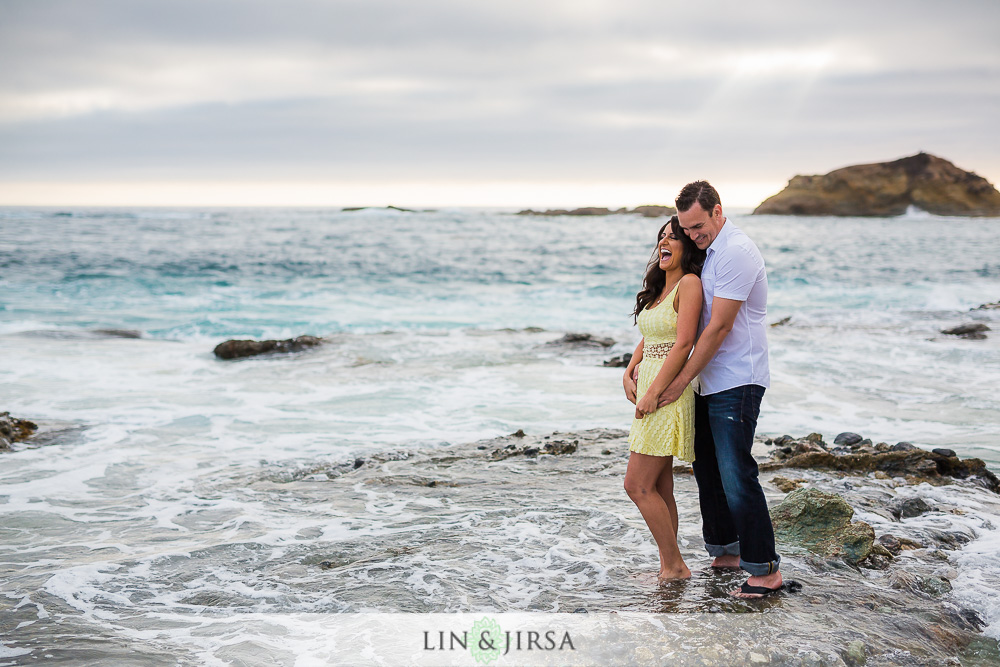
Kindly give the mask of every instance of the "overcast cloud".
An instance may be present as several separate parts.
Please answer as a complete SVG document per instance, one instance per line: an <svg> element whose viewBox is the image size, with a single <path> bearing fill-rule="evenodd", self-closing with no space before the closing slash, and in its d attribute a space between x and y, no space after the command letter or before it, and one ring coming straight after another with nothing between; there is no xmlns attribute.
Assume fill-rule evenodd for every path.
<svg viewBox="0 0 1000 667"><path fill-rule="evenodd" d="M852 163L895 158L926 149L996 181L1000 174L1000 38L1000 2L958 1L680 3L651 0L498 2L379 0L320 2L0 0L0 185L20 181L179 180L552 181L681 181L701 175L721 180L783 181L795 173L815 173Z"/></svg>

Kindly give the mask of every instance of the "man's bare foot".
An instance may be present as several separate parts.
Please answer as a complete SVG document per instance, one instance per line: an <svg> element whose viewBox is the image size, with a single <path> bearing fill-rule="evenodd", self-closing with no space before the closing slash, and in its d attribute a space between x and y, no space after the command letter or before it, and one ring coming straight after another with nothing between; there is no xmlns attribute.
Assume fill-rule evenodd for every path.
<svg viewBox="0 0 1000 667"><path fill-rule="evenodd" d="M659 582L681 579L687 579L691 577L691 572L685 563L681 563L680 567L669 569L662 568L658 574L657 578Z"/></svg>
<svg viewBox="0 0 1000 667"><path fill-rule="evenodd" d="M747 586L756 587L760 587L772 592L782 589L783 581L780 571L771 574L759 576L750 576L746 583ZM755 599L764 597L771 593L765 592L745 592L740 589L736 589L728 593L734 597L746 599Z"/></svg>
<svg viewBox="0 0 1000 667"><path fill-rule="evenodd" d="M740 556L736 555L724 555L715 558L710 566L717 569L726 569L733 568L738 569L740 566Z"/></svg>

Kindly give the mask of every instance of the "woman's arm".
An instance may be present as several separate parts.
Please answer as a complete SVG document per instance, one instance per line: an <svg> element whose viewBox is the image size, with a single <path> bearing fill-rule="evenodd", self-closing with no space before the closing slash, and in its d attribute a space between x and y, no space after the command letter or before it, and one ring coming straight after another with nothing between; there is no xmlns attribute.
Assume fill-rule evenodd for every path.
<svg viewBox="0 0 1000 667"><path fill-rule="evenodd" d="M693 274L687 274L681 279L676 299L677 325L677 338L675 343L646 393L637 404L637 411L647 415L656 411L660 396L671 383L685 364L696 340L699 320L701 314L703 297L700 279Z"/></svg>
<svg viewBox="0 0 1000 667"><path fill-rule="evenodd" d="M644 345L644 339L641 339L634 352L623 377L623 384L626 396L630 402L635 403L637 399L636 394L636 382L633 377L634 369L642 360Z"/></svg>

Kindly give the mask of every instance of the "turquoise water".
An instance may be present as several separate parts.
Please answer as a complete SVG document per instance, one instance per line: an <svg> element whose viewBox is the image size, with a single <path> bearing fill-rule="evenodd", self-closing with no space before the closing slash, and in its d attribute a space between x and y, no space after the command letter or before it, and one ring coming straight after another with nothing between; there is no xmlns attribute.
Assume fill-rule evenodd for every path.
<svg viewBox="0 0 1000 667"><path fill-rule="evenodd" d="M85 396L72 397L73 386L85 392L92 368L140 346L175 351L184 346L183 360L203 359L215 344L231 337L282 338L303 334L329 336L343 354L328 352L329 362L346 366L378 362L363 375L363 394L333 400L312 418L326 422L342 408L378 416L339 429L345 448L372 441L433 441L494 435L510 427L573 428L627 424L615 372L595 367L604 357L632 349L638 337L628 315L660 221L626 216L587 218L527 218L490 210L448 210L416 214L382 210L75 210L7 209L0 211L0 332L17 363L4 363L2 405L35 417L88 421ZM736 214L731 218L757 241L769 266L771 320L792 319L771 332L772 386L760 427L766 433L855 430L877 439L951 446L1000 464L1000 403L992 390L1000 364L997 340L963 341L940 335L940 329L967 321L996 322L1000 312L968 310L1000 298L1000 221L939 218L918 214L892 219L752 217ZM569 330L614 337L620 343L606 355L554 354L543 343ZM157 392L142 373L122 369L121 412L131 412L126 391ZM140 330L145 341L80 339L80 333L106 328ZM289 369L314 362L258 361L282 378ZM342 386L341 368L324 379L322 391L335 397ZM70 394L33 393L30 383L57 384ZM63 352L86 360L55 364L48 379L45 370ZM405 398L394 398L393 384L406 387ZM213 376L227 371L210 364L203 370ZM503 331L540 326L544 333ZM159 352L140 354L150 364Z"/></svg>

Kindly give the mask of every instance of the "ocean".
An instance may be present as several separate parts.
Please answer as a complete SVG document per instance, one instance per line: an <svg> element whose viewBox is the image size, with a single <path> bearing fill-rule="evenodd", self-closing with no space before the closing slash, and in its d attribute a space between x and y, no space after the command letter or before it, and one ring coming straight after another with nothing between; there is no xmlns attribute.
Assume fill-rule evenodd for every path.
<svg viewBox="0 0 1000 667"><path fill-rule="evenodd" d="M0 593L11 608L34 614L25 627L59 617L77 640L128 632L170 643L171 627L196 618L192 600L237 590L239 599L215 605L243 611L421 611L532 610L530 596L410 606L383 597L367 606L356 598L290 593L278 579L260 577L259 563L288 559L288 544L315 543L304 562L361 531L377 542L406 531L372 517L397 510L390 495L372 495L371 517L338 513L315 496L296 498L263 486L310 470L492 438L521 429L529 434L627 428L633 412L621 389L621 369L603 367L604 360L632 350L640 338L629 313L662 220L628 216L533 218L493 209L445 209L436 211L264 209L52 209L0 208L0 410L40 423L47 445L0 454ZM1000 332L972 341L940 333L949 327L978 321L1000 331L1000 310L976 308L1000 298L1000 220L933 217L917 212L891 219L775 217L733 211L729 219L755 239L768 265L771 386L764 399L757 433L771 436L852 431L876 441L950 448L1000 471ZM325 346L295 355L220 362L211 350L230 338L287 338L305 334L324 337ZM1000 541L989 531L963 556L961 576L995 586L1000 569L987 546ZM571 347L554 343L568 332L615 340L614 345ZM32 659L31 648L0 646L0 658ZM1000 620L994 611L988 633L1000 636ZM445 503L438 519L452 520Z"/></svg>

